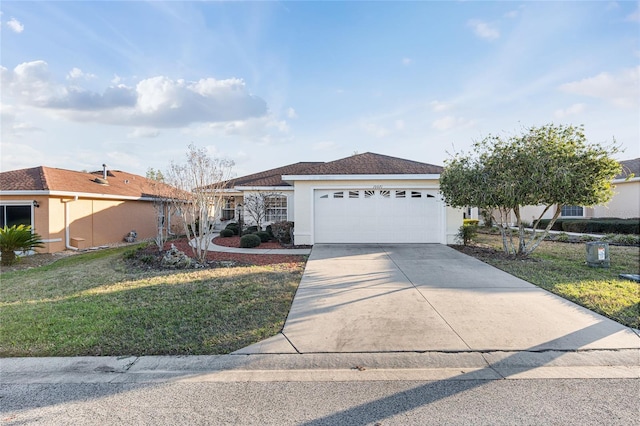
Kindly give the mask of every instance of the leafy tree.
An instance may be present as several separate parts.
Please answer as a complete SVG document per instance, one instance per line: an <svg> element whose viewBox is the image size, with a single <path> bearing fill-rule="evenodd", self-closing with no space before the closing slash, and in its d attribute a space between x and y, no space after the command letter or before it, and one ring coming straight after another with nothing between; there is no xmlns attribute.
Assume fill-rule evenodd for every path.
<svg viewBox="0 0 640 426"><path fill-rule="evenodd" d="M9 227L6 226L0 229L0 242L1 264L4 265L13 265L18 259L15 253L17 251L28 251L38 247L44 247L41 236L31 231L31 226L22 224Z"/></svg>
<svg viewBox="0 0 640 426"><path fill-rule="evenodd" d="M172 188L173 192L170 198L174 208L183 219L184 231L189 240L194 254L200 263L204 263L207 253L208 246L213 237L213 227L216 213L220 210L223 204L224 186L226 181L229 180L233 164L231 160L211 158L205 149L196 147L190 143L186 157L186 163L182 164L172 163L165 177L166 181Z"/></svg>
<svg viewBox="0 0 640 426"><path fill-rule="evenodd" d="M531 127L522 134L506 138L490 135L481 141L474 144L472 154L457 153L445 163L445 168L441 176L441 191L447 203L455 207L475 206L492 212L494 222L500 226L504 251L509 254L526 257L535 250L558 218L563 205L593 206L609 201L613 194L611 181L621 170L620 164L609 156L619 151L614 145L606 146L588 143L582 126L548 124L540 127ZM545 207L535 223L532 235L526 235L520 211L522 206L541 205ZM554 205L558 207L544 232L536 232L538 220ZM518 229L517 246L508 225L511 213L515 216Z"/></svg>
<svg viewBox="0 0 640 426"><path fill-rule="evenodd" d="M249 216L251 217L258 228L258 230L262 230L262 224L266 219L268 215L269 209L271 206L271 200L282 195L281 193L273 192L256 192L248 194L244 198L244 209Z"/></svg>

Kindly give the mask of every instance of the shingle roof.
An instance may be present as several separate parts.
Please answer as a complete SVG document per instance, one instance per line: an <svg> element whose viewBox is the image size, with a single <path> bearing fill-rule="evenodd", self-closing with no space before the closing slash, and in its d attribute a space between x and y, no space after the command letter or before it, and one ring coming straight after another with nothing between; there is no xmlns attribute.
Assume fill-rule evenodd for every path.
<svg viewBox="0 0 640 426"><path fill-rule="evenodd" d="M354 174L358 175L383 174L441 174L443 167L379 154L367 152L331 162L301 162L261 172L229 180L225 187L230 188L242 186L292 186L282 180L282 175L330 175L334 174L341 175Z"/></svg>
<svg viewBox="0 0 640 426"><path fill-rule="evenodd" d="M352 174L356 175L397 174L439 174L443 171L443 167L435 165L408 160L374 153L366 152L368 153L358 154L345 158L321 164L317 166L308 168L297 174L302 175L339 175Z"/></svg>
<svg viewBox="0 0 640 426"><path fill-rule="evenodd" d="M230 188L241 186L292 186L281 179L282 175L300 174L305 170L316 165L325 164L321 162L301 162L293 164L257 173L237 178L228 181L225 187Z"/></svg>
<svg viewBox="0 0 640 426"><path fill-rule="evenodd" d="M96 178L102 178L103 171L89 173L41 166L33 168L16 170L0 173L0 191L53 191L98 194L115 196L138 197L152 197L155 191L153 186L154 182L144 177L126 172L114 170L108 171L107 179L108 185L104 185L96 182Z"/></svg>
<svg viewBox="0 0 640 426"><path fill-rule="evenodd" d="M640 177L640 158L635 158L637 159L626 160L618 162L622 165L622 173L616 176L616 179L625 179L632 174L636 178Z"/></svg>

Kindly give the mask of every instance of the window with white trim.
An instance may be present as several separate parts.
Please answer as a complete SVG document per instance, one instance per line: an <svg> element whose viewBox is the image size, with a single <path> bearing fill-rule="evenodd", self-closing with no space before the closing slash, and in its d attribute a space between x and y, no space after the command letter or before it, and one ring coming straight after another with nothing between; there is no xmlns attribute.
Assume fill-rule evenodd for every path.
<svg viewBox="0 0 640 426"><path fill-rule="evenodd" d="M266 218L265 218L267 222L272 222L287 221L287 196L271 196L265 200L266 206Z"/></svg>
<svg viewBox="0 0 640 426"><path fill-rule="evenodd" d="M583 207L579 206L563 206L561 210L561 216L566 217L583 217L584 213Z"/></svg>
<svg viewBox="0 0 640 426"><path fill-rule="evenodd" d="M5 205L0 205L0 227L10 227L14 225L24 225L31 226L31 213L32 205L30 204L23 205L15 204L9 204Z"/></svg>
<svg viewBox="0 0 640 426"><path fill-rule="evenodd" d="M234 219L235 215L236 205L235 201L235 197L228 197L223 200L222 216L221 219L227 221L225 220L229 220Z"/></svg>

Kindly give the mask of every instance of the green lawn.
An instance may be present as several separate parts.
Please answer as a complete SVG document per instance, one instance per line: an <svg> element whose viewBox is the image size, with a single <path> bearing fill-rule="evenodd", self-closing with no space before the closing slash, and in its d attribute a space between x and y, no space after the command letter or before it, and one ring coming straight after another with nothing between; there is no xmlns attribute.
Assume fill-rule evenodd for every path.
<svg viewBox="0 0 640 426"><path fill-rule="evenodd" d="M640 329L640 283L618 278L619 273L638 273L640 266L640 249L636 246L610 246L611 269L593 268L586 265L586 251L584 243L562 243L544 241L532 255L530 260L507 259L485 254L476 254L480 259L507 272L628 326ZM479 234L475 240L479 244L489 246L501 251L501 240L499 235Z"/></svg>
<svg viewBox="0 0 640 426"><path fill-rule="evenodd" d="M283 326L304 267L304 263L192 270L180 272L130 270L124 262L122 254L128 248L120 248L72 256L43 267L2 274L0 292L0 356L156 355L179 354L218 354L227 353L276 334Z"/></svg>

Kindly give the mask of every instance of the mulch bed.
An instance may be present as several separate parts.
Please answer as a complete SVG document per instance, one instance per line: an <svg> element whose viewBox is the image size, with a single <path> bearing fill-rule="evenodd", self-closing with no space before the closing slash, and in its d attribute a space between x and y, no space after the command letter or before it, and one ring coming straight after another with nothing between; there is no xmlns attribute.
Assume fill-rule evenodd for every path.
<svg viewBox="0 0 640 426"><path fill-rule="evenodd" d="M217 237L213 239L213 243L217 245L228 247L240 248L240 236L234 236L232 237ZM279 242L275 241L270 241L268 242L263 242L255 249L278 249L289 248L287 247L283 247Z"/></svg>
<svg viewBox="0 0 640 426"><path fill-rule="evenodd" d="M212 262L214 266L220 262L233 262L237 264L248 265L264 265L288 263L296 263L304 261L305 256L297 255L251 254L213 252L207 253L207 261ZM192 257L192 250L188 243L187 238L170 241L165 245L165 249L169 249L172 243L180 250ZM278 242L262 243L258 248L283 248ZM228 240L236 238L239 246L239 237L230 237L228 238L220 238L220 240ZM277 246L268 247L267 244L274 244ZM220 243L216 240L216 244Z"/></svg>

